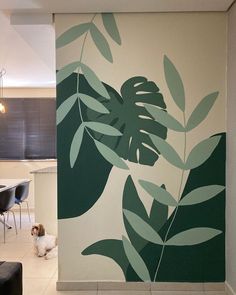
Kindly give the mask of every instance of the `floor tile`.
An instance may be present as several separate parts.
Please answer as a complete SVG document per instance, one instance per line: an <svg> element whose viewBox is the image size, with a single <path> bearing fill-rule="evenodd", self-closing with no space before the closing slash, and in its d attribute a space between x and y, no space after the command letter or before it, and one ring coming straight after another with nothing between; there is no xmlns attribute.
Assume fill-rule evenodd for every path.
<svg viewBox="0 0 236 295"><path fill-rule="evenodd" d="M34 256L36 257L28 258L23 258L22 260L24 271L24 277L27 278L52 278L55 273L57 269L57 259L55 259L47 260L42 257L40 257Z"/></svg>
<svg viewBox="0 0 236 295"><path fill-rule="evenodd" d="M97 295L97 291L56 291L56 283L57 279L56 278L52 278L48 286L43 295Z"/></svg>
<svg viewBox="0 0 236 295"><path fill-rule="evenodd" d="M108 290L104 291L102 290L98 290L98 291L97 295L151 295L151 291L130 291L132 290L125 291L121 290L123 291L117 291L119 290L114 291Z"/></svg>
<svg viewBox="0 0 236 295"><path fill-rule="evenodd" d="M50 280L51 279L40 279L36 278L32 279L32 278L29 279L25 278L23 282L23 295L43 295L45 291L49 284Z"/></svg>

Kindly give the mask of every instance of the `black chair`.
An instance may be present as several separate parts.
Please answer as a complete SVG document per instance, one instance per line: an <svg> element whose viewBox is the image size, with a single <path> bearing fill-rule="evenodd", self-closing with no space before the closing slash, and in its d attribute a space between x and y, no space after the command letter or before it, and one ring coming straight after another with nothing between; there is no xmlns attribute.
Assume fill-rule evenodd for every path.
<svg viewBox="0 0 236 295"><path fill-rule="evenodd" d="M6 224L5 217L5 213L11 212L13 215L15 227L16 233L17 235L17 230L15 216L14 212L11 210L10 209L14 206L15 202L15 191L16 189L17 188L13 187L0 192L0 215L4 216L3 217L4 233L4 244L5 242L5 232Z"/></svg>
<svg viewBox="0 0 236 295"><path fill-rule="evenodd" d="M26 203L27 207L28 215L30 223L31 221L29 207L27 199L29 192L29 186L30 182L28 181L21 184L16 187L15 196L15 204L19 205L20 209L20 229L21 227L21 205L24 201Z"/></svg>

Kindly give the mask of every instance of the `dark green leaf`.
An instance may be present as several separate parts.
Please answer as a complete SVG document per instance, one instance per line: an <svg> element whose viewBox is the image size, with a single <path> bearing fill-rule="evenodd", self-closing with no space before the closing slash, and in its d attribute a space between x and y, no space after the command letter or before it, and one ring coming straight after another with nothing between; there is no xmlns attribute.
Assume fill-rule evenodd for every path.
<svg viewBox="0 0 236 295"><path fill-rule="evenodd" d="M215 93L212 93L203 98L202 100L197 106L192 113L189 119L188 120L186 127L186 131L189 131L193 129L199 125L206 117L211 109L219 93L217 92L213 92Z"/></svg>
<svg viewBox="0 0 236 295"><path fill-rule="evenodd" d="M169 239L166 243L166 245L173 246L187 246L196 245L207 241L222 233L222 231L212 228L207 228L202 227L204 228L193 228L179 233Z"/></svg>
<svg viewBox="0 0 236 295"><path fill-rule="evenodd" d="M125 277L127 269L128 268L129 262L124 251L123 244L122 240L108 239L106 240L102 240L95 243L91 245L84 250L83 249L82 255L91 255L95 254L100 255L111 258L112 259L120 266Z"/></svg>
<svg viewBox="0 0 236 295"><path fill-rule="evenodd" d="M164 64L165 78L169 89L173 99L178 107L184 112L185 110L185 93L183 83L179 73L178 72L174 65L166 55L164 58Z"/></svg>
<svg viewBox="0 0 236 295"><path fill-rule="evenodd" d="M121 40L120 36L116 23L114 16L112 13L102 13L102 18L104 26L107 32L110 36L117 44L121 45Z"/></svg>
<svg viewBox="0 0 236 295"><path fill-rule="evenodd" d="M87 31L89 30L91 23L84 23L72 27L59 36L56 40L56 48L59 48L64 46L70 43L78 38L82 35Z"/></svg>
<svg viewBox="0 0 236 295"><path fill-rule="evenodd" d="M112 126L120 130L123 135L122 137L117 138L106 136L95 135L96 139L113 149L119 156L132 162L148 165L153 165L159 156L158 151L148 135L150 133L155 134L163 138L166 138L167 128L155 121L143 106L143 103L153 104L161 108L165 108L165 104L162 96L158 88L154 82L148 80L144 77L133 77L124 83L121 88L122 97L113 87L106 86L111 98L109 101L100 97L96 98L111 112L109 114L101 115L89 110L87 112L87 121L98 121Z"/></svg>
<svg viewBox="0 0 236 295"><path fill-rule="evenodd" d="M100 52L108 61L112 63L113 61L112 54L109 45L107 41L103 35L93 23L90 30L91 36L96 46Z"/></svg>
<svg viewBox="0 0 236 295"><path fill-rule="evenodd" d="M58 107L57 112L57 125L59 125L63 120L69 112L78 98L78 95L76 94L74 94L68 98Z"/></svg>
<svg viewBox="0 0 236 295"><path fill-rule="evenodd" d="M122 236L124 250L129 261L134 270L137 274L144 282L148 281L150 282L151 280L150 275L145 263L142 258L127 238L123 236L123 238Z"/></svg>

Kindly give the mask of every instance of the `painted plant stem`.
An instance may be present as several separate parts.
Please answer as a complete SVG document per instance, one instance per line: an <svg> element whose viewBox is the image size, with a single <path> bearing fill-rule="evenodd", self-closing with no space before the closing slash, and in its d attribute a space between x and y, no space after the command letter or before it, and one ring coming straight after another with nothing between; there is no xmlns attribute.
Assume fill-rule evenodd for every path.
<svg viewBox="0 0 236 295"><path fill-rule="evenodd" d="M170 231L177 215L177 214L179 207L179 202L180 200L183 183L185 169L181 169L181 176L179 188L178 194L177 198L178 204L175 209L172 220L171 221L169 225L166 233L164 239L164 244L163 244L160 256L157 267L155 273L153 281L155 282L157 278L157 277L161 264L164 253L165 248L167 239ZM186 144L187 146L186 130L184 133L184 145L183 158L184 163L186 159ZM186 125L185 112L183 112L183 114L184 128Z"/></svg>
<svg viewBox="0 0 236 295"><path fill-rule="evenodd" d="M81 107L81 102L79 96L79 80L80 70L80 66L78 67L77 82L77 89L78 103L79 111L82 124L83 123L84 123ZM82 61L83 55L85 45L89 30L88 30L85 35L84 38L82 46L81 51L79 62L79 65ZM85 129L88 135L93 139L94 139L93 137L87 128L86 126ZM94 14L90 22L90 23L94 23L93 22L97 14Z"/></svg>

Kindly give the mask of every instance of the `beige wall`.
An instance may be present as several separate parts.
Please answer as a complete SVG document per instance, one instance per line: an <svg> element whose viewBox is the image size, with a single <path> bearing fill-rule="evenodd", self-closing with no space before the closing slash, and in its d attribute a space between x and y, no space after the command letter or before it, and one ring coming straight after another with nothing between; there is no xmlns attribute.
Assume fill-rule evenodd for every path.
<svg viewBox="0 0 236 295"><path fill-rule="evenodd" d="M181 74L185 86L186 96L186 111L188 117L195 107L203 97L212 92L219 91L220 94L213 108L205 121L188 135L187 144L187 153L200 141L216 133L225 131L226 64L226 30L227 18L225 13L179 13L150 14L115 14L116 20L121 35L122 43L120 47L113 42L109 42L114 60L113 64L108 63L99 53L89 38L86 42L82 61L92 68L101 80L111 85L118 91L125 80L133 76L142 75L156 82L164 96L168 111L179 120L181 120L181 114L172 101L165 80L163 66L163 56L167 55L174 63ZM119 267L110 259L96 255L84 256L80 254L84 248L99 240L109 238L120 239L125 232L122 217L122 193L127 174L131 173L136 185L138 179L144 179L158 183L165 183L169 192L175 194L180 178L179 170L171 167L163 159L159 159L158 166L150 167L128 163L130 170L129 172L113 168L104 191L97 203L87 212L79 217L59 221L59 281L123 281L124 277ZM82 42L77 40L69 45L57 50L57 69L79 59ZM91 15L55 15L57 37L67 29L77 24L90 21ZM170 131L168 135L168 140L181 155L183 141L180 135ZM142 190L142 200L149 211L151 199ZM100 27L100 17L95 22Z"/></svg>
<svg viewBox="0 0 236 295"><path fill-rule="evenodd" d="M4 95L7 99L9 97L16 98L25 98L30 97L28 98L47 97L45 98L52 97L56 97L56 89L54 88L5 88L4 91Z"/></svg>
<svg viewBox="0 0 236 295"><path fill-rule="evenodd" d="M236 186L235 182L236 176L236 163L235 159L236 151L236 139L235 135L236 129L236 118L235 114L236 106L236 85L235 81L236 73L236 5L234 4L229 13L228 32L228 97L227 116L228 120L227 129L227 178L226 176L227 182L227 240L227 264L226 262L227 270L227 274L226 278L228 282L234 290L236 292L236 223L236 216L235 212L236 208Z"/></svg>

